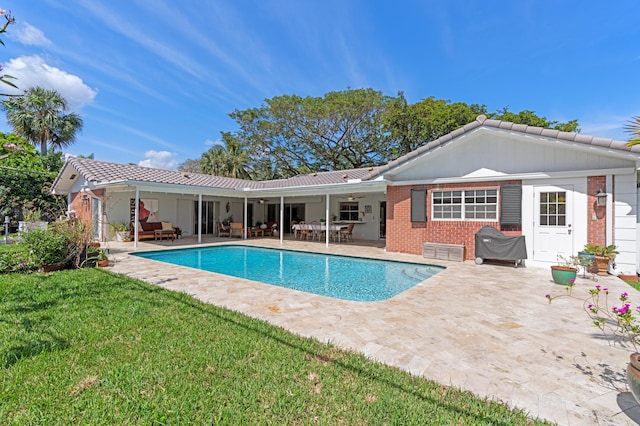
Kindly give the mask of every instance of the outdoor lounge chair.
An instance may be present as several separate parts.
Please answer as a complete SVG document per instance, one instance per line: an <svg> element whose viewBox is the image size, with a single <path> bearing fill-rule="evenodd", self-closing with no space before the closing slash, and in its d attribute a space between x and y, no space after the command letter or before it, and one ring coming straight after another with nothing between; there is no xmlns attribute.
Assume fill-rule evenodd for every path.
<svg viewBox="0 0 640 426"><path fill-rule="evenodd" d="M233 222L230 225L230 232L229 237L238 236L243 239L244 233L243 223Z"/></svg>
<svg viewBox="0 0 640 426"><path fill-rule="evenodd" d="M221 237L226 236L230 237L230 228L227 226L226 226L220 222L217 223L217 227L218 237Z"/></svg>

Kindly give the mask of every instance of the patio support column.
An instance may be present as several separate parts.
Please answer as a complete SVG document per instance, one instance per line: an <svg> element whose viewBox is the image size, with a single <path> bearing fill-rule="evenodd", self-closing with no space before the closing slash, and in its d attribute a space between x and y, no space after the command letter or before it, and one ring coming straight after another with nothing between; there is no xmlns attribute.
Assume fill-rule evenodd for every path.
<svg viewBox="0 0 640 426"><path fill-rule="evenodd" d="M139 231L139 189L136 185L135 199L134 220L134 249L137 249L138 245Z"/></svg>
<svg viewBox="0 0 640 426"><path fill-rule="evenodd" d="M279 228L280 245L284 244L283 243L284 229L284 197L285 196L281 195L280 200L280 230Z"/></svg>
<svg viewBox="0 0 640 426"><path fill-rule="evenodd" d="M198 194L198 244L201 244L202 240L202 194Z"/></svg>
<svg viewBox="0 0 640 426"><path fill-rule="evenodd" d="M614 244L613 237L613 221L614 214L613 205L614 175L606 175L605 190L608 196L606 200L605 227L605 245L610 245Z"/></svg>
<svg viewBox="0 0 640 426"><path fill-rule="evenodd" d="M247 234L248 230L247 225L248 202L248 198L246 196L244 199L244 211L243 230L243 239L247 239Z"/></svg>
<svg viewBox="0 0 640 426"><path fill-rule="evenodd" d="M329 247L330 227L331 225L329 220L330 211L329 213L330 207L330 196L328 192L326 195L325 220L326 228L325 232L326 246L327 247Z"/></svg>

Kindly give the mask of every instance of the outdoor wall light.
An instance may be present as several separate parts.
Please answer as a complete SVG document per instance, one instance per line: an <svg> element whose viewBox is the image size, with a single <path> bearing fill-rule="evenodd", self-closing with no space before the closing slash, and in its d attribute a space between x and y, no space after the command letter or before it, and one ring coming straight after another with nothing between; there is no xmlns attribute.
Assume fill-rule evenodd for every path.
<svg viewBox="0 0 640 426"><path fill-rule="evenodd" d="M606 193L601 190L600 189L596 195L596 206L600 207L605 206L606 206L607 197L607 193Z"/></svg>

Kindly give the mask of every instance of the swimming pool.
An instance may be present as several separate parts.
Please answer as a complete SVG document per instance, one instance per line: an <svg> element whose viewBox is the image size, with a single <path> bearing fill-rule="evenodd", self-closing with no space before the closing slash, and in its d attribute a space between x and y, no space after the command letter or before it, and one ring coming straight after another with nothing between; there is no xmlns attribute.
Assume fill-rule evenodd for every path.
<svg viewBox="0 0 640 426"><path fill-rule="evenodd" d="M388 299L416 285L445 268L440 266L333 255L234 245L223 245L210 247L167 250L131 254L154 260L237 277L344 300L357 301L376 301Z"/></svg>

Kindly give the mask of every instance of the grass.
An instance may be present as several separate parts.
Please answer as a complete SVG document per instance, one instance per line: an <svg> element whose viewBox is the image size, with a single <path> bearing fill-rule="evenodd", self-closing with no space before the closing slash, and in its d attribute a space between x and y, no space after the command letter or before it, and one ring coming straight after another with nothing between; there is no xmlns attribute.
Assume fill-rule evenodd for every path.
<svg viewBox="0 0 640 426"><path fill-rule="evenodd" d="M3 424L317 424L367 425L372 424L481 424L504 425L543 424L519 410L510 410L502 403L475 397L464 391L440 385L308 338L303 338L247 316L200 302L187 295L170 291L100 269L92 268L43 274L0 274L0 418Z"/></svg>

